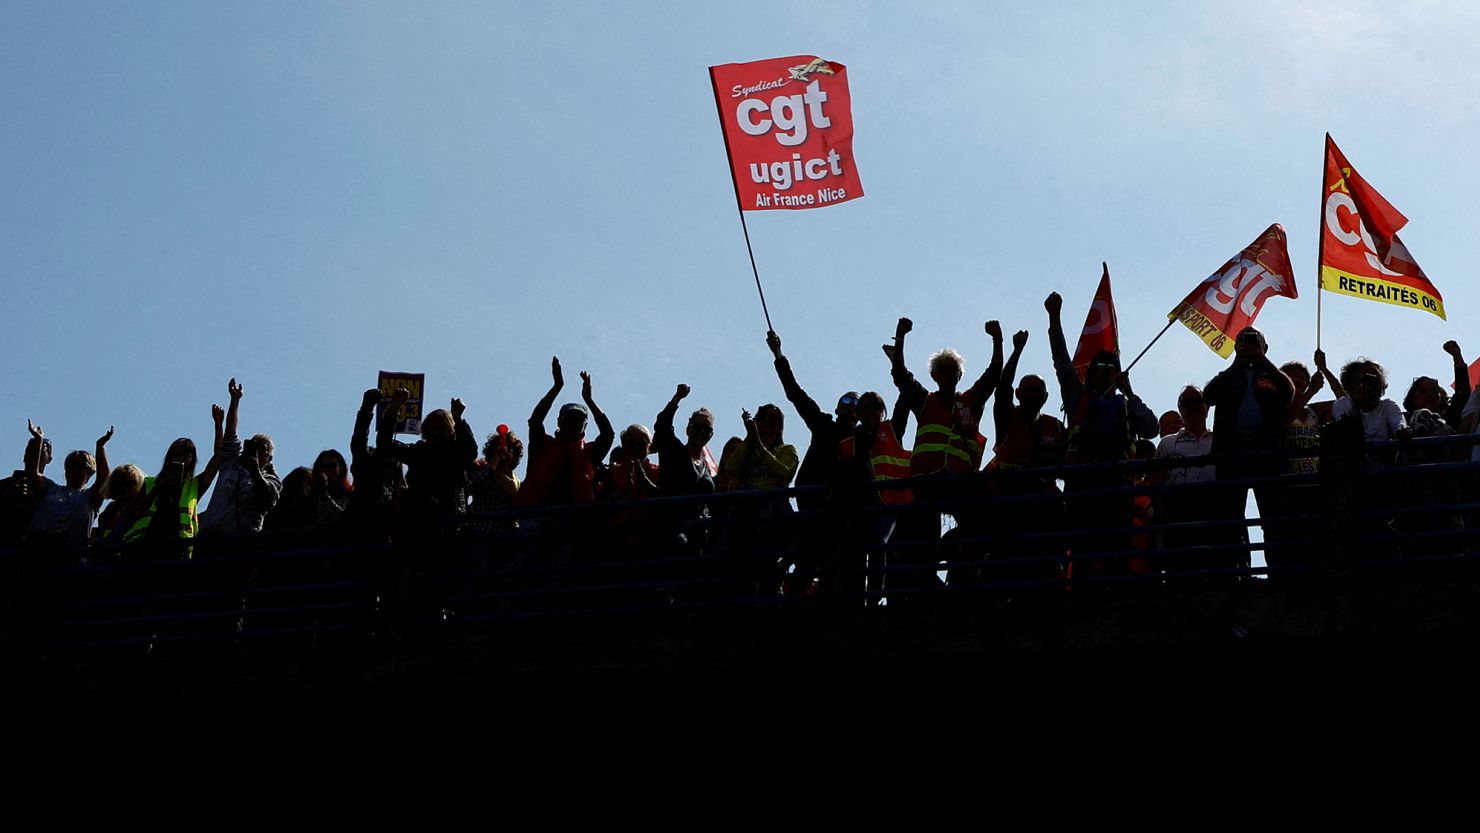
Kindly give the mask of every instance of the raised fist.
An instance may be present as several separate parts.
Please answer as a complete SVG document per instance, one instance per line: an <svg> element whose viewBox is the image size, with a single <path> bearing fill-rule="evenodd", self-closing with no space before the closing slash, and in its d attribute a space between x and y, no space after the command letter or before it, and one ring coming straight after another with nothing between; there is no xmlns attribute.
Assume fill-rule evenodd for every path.
<svg viewBox="0 0 1480 833"><path fill-rule="evenodd" d="M998 320L988 320L984 326L985 332L995 340L1002 340L1003 334L1000 323Z"/></svg>
<svg viewBox="0 0 1480 833"><path fill-rule="evenodd" d="M902 317L898 319L896 330L896 338L900 338L912 331L913 324L910 318Z"/></svg>
<svg viewBox="0 0 1480 833"><path fill-rule="evenodd" d="M1062 297L1056 292L1051 292L1044 301L1044 307L1049 314L1056 316L1060 313L1062 305Z"/></svg>
<svg viewBox="0 0 1480 833"><path fill-rule="evenodd" d="M1026 330L1020 330L1013 335L1013 344L1016 349L1020 350L1025 346L1029 339L1029 332Z"/></svg>

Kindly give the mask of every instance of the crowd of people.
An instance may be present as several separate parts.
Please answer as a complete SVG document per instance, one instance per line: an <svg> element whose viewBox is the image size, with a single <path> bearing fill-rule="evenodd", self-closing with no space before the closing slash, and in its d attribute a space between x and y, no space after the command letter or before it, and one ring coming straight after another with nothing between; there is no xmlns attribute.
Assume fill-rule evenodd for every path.
<svg viewBox="0 0 1480 833"><path fill-rule="evenodd" d="M1050 414L1048 378L1018 371L1029 331L1014 333L1009 350L999 322L985 322L993 353L982 375L967 383L963 356L949 347L928 357L928 385L910 371L905 347L912 321L902 317L885 352L896 391L844 391L828 411L799 383L777 333L766 334L782 392L810 436L804 455L785 436L786 412L769 402L742 414L743 431L712 453L716 416L703 406L688 412L682 435L675 426L691 388L681 383L651 423L617 429L595 400L591 375L582 372L579 400L558 404L566 383L560 361L552 358L550 390L534 405L523 437L501 425L480 444L459 399L424 416L416 443L396 440L395 425L408 393L366 390L355 419L348 457L333 448L279 476L271 436L243 436L238 422L244 387L230 380L227 408L213 407L214 443L204 456L188 437L173 442L152 475L136 464L111 465L106 450L114 429L64 458L62 483L46 476L54 447L40 426L29 423L22 468L0 482L0 550L84 565L126 560L200 558L265 542L302 541L389 544L430 553L475 553L480 569L512 573L602 562L726 561L716 584L732 595L861 593L875 601L894 587L930 587L946 562L950 584L1052 583L1091 577L1240 578L1251 565L1244 513L1251 488L1263 523L1265 559L1272 571L1308 563L1311 548L1301 542L1314 514L1338 498L1361 531L1463 528L1470 514L1451 508L1471 494L1465 477L1349 478L1351 489L1331 491L1331 475L1480 458L1480 446L1407 443L1408 439L1475 433L1480 404L1458 344L1444 344L1453 368L1453 395L1435 376L1415 378L1400 404L1388 397L1388 373L1378 362L1358 357L1334 372L1318 349L1311 368L1299 361L1274 364L1264 335L1252 326L1237 334L1232 363L1203 386L1187 385L1159 418L1136 392L1116 353L1104 350L1076 368L1060 320L1061 298L1054 292L1044 301L1060 410ZM1312 403L1324 386L1335 398Z"/></svg>

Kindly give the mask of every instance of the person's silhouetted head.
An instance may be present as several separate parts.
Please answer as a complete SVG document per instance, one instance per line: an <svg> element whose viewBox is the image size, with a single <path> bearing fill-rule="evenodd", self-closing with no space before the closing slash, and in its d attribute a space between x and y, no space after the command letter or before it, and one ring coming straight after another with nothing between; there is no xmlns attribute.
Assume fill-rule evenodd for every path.
<svg viewBox="0 0 1480 833"><path fill-rule="evenodd" d="M421 435L423 439L432 442L451 441L455 435L455 424L452 416L446 409L435 409L426 415L421 424Z"/></svg>
<svg viewBox="0 0 1480 833"><path fill-rule="evenodd" d="M1024 410L1031 414L1039 413L1048 400L1048 393L1046 383L1040 376L1029 374L1024 376L1019 380L1016 390L1017 400Z"/></svg>
<svg viewBox="0 0 1480 833"><path fill-rule="evenodd" d="M877 428L884 420L887 406L883 397L878 393L871 390L859 396L856 410L859 423L872 430Z"/></svg>
<svg viewBox="0 0 1480 833"><path fill-rule="evenodd" d="M769 403L759 407L754 418L756 425L758 438L766 448L773 448L783 442L784 414L778 406Z"/></svg>
<svg viewBox="0 0 1480 833"><path fill-rule="evenodd" d="M965 361L963 356L957 351L949 346L938 351L931 356L929 362L930 375L940 391L945 392L955 390L964 374L965 368Z"/></svg>

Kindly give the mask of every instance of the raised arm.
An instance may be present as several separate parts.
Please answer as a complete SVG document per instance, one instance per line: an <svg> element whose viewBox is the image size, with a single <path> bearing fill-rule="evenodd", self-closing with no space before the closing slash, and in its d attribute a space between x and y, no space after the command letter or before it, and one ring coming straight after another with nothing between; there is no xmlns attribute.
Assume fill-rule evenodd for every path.
<svg viewBox="0 0 1480 833"><path fill-rule="evenodd" d="M1304 412L1313 396L1325 386L1325 380L1323 374L1317 373L1310 377L1309 382L1303 391L1296 392L1290 408L1292 418Z"/></svg>
<svg viewBox="0 0 1480 833"><path fill-rule="evenodd" d="M1003 362L1003 334L999 321L991 320L985 323L985 331L993 340L993 354L990 364L970 389L971 398L978 410L983 408L987 397L993 393L1002 374Z"/></svg>
<svg viewBox="0 0 1480 833"><path fill-rule="evenodd" d="M912 321L906 317L901 317L897 323L896 332L893 343L882 346L891 363L891 376L907 408L918 417L929 393L907 369L904 356L906 335L912 330Z"/></svg>
<svg viewBox="0 0 1480 833"><path fill-rule="evenodd" d="M593 459L598 461L604 459L615 441L615 432L608 418L595 402L592 393L591 378L589 373L582 370L580 374L582 381L582 397L598 427L598 436L589 446Z"/></svg>
<svg viewBox="0 0 1480 833"><path fill-rule="evenodd" d="M453 419L455 428L454 437L461 461L467 470L471 470L477 462L478 452L478 444L470 426L463 418L466 406L460 398L453 398L450 403L450 413Z"/></svg>
<svg viewBox="0 0 1480 833"><path fill-rule="evenodd" d="M229 405L226 412L224 432L227 437L234 437L238 435L238 414L239 404L243 394L243 388L233 377L228 383Z"/></svg>
<svg viewBox="0 0 1480 833"><path fill-rule="evenodd" d="M1338 399L1345 398L1347 394L1338 377L1328 369L1326 362L1326 356L1322 350L1316 349L1314 356L1314 362L1318 371L1327 381L1331 386L1332 393Z"/></svg>
<svg viewBox="0 0 1480 833"><path fill-rule="evenodd" d="M685 384L678 384L673 396L656 417L654 427L655 439L654 448L661 448L665 445L683 444L679 440L674 429L674 419L680 402L690 394L690 387Z"/></svg>
<svg viewBox="0 0 1480 833"><path fill-rule="evenodd" d="M814 431L831 424L832 420L799 385L795 378L788 359L783 355L779 335L772 331L767 332L767 345L774 356L774 365L785 395L797 410L803 421Z"/></svg>
<svg viewBox="0 0 1480 833"><path fill-rule="evenodd" d="M409 399L409 391L403 387L398 387L382 409L377 434L377 456L383 454L392 459L400 460L399 453L403 446L394 440L396 423L402 407Z"/></svg>
<svg viewBox="0 0 1480 833"><path fill-rule="evenodd" d="M531 435L544 434L544 421L557 396L563 388L563 374L558 357L552 357L551 369L552 379L552 385L548 392L536 405L529 420Z"/></svg>
<svg viewBox="0 0 1480 833"><path fill-rule="evenodd" d="M32 483L39 483L42 474L43 459L45 455L45 443L44 432L40 425L35 425L28 417L28 431L37 445L37 453L28 457L26 473Z"/></svg>
<svg viewBox="0 0 1480 833"><path fill-rule="evenodd" d="M1023 350L1029 338L1028 330L1016 332L1013 338L1013 350L999 376L993 407L994 424L998 443L1005 439L1011 424L1011 418L1014 410L1013 391L1018 364Z"/></svg>
<svg viewBox="0 0 1480 833"><path fill-rule="evenodd" d="M1061 389L1061 402L1066 413L1072 413L1080 397L1084 394L1085 386L1074 367L1072 358L1068 352L1061 321L1062 297L1056 292L1052 292L1046 299L1044 305L1049 317L1049 336L1051 352L1056 375Z"/></svg>
<svg viewBox="0 0 1480 833"><path fill-rule="evenodd" d="M214 450L201 473L196 477L197 491L198 496L205 494L212 484L220 466L220 452ZM213 416L218 406L213 405Z"/></svg>
<svg viewBox="0 0 1480 833"><path fill-rule="evenodd" d="M106 445L114 434L114 427L110 426L107 432L96 441L95 450L96 473L94 482L89 491L90 497L95 505L101 504L107 480L111 471L106 452Z"/></svg>
<svg viewBox="0 0 1480 833"><path fill-rule="evenodd" d="M1453 340L1448 340L1442 347L1453 359L1454 383L1454 393L1450 400L1450 406L1444 416L1449 425L1456 428L1462 423L1464 406L1468 403L1472 388L1467 364L1464 359L1459 345Z"/></svg>
<svg viewBox="0 0 1480 833"><path fill-rule="evenodd" d="M379 389L368 389L363 393L361 406L357 414L350 445L352 462L358 459L362 459L369 453L369 431L370 425L374 418L376 408L381 398Z"/></svg>

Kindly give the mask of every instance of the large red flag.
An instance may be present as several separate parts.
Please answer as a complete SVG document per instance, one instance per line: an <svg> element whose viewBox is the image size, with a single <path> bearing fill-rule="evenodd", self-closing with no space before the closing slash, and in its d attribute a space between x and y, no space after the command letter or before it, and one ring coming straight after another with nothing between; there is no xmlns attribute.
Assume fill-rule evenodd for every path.
<svg viewBox="0 0 1480 833"><path fill-rule="evenodd" d="M1282 226L1276 223L1271 225L1253 242L1201 283L1168 315L1169 319L1179 320L1202 339L1212 349L1225 359L1232 354L1237 333L1254 322L1265 300L1270 296L1298 297L1287 250L1286 237Z"/></svg>
<svg viewBox="0 0 1480 833"><path fill-rule="evenodd" d="M855 199L864 195L850 150L853 133L845 65L805 55L709 67L728 152L737 196L741 210L807 209Z"/></svg>
<svg viewBox="0 0 1480 833"><path fill-rule="evenodd" d="M1442 296L1417 265L1396 234L1408 221L1357 173L1327 133L1320 254L1319 287L1327 291L1423 310L1445 319Z"/></svg>
<svg viewBox="0 0 1480 833"><path fill-rule="evenodd" d="M1081 379L1085 379L1088 366L1096 353L1103 350L1119 354L1118 327L1107 264L1102 262L1102 276L1076 348L1073 360L1075 368Z"/></svg>

